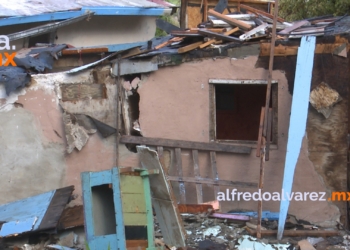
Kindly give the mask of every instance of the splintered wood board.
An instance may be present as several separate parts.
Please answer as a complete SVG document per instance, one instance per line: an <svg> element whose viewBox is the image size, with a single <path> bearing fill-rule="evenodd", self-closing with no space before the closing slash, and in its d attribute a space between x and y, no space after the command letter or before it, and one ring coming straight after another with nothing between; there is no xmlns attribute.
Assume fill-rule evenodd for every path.
<svg viewBox="0 0 350 250"><path fill-rule="evenodd" d="M142 167L149 170L157 169L160 173L149 176L150 185L152 196L152 203L155 210L158 222L166 244L172 246L181 247L185 247L185 232L180 215L172 189L169 181L167 181L165 174L161 165L156 151L152 150L147 147L143 146L137 146L137 149Z"/></svg>

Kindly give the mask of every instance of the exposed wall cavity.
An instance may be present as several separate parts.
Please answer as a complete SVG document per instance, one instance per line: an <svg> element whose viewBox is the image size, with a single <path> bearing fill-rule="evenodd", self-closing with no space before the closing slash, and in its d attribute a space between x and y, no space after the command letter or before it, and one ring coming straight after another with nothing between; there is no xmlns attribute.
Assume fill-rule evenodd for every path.
<svg viewBox="0 0 350 250"><path fill-rule="evenodd" d="M142 132L141 127L139 120L140 111L139 108L140 96L138 92L139 87L145 79L145 75L139 74L134 74L132 75L127 75L123 76L123 83L122 104L123 102L122 108L124 133L127 135L142 136ZM136 145L126 144L126 147L131 151L136 153Z"/></svg>

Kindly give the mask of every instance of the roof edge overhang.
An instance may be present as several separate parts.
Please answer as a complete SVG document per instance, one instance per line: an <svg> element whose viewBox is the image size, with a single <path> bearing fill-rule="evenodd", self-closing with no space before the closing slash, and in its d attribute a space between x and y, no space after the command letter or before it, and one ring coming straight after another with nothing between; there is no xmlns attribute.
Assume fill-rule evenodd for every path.
<svg viewBox="0 0 350 250"><path fill-rule="evenodd" d="M84 7L79 10L73 11L62 11L58 12L46 13L36 15L24 16L19 16L7 17L0 19L0 27L21 24L40 22L54 21L63 20L71 18L77 17L85 13L93 12L98 16L155 16L170 15L172 9L169 7L153 7L149 8L145 7L132 7L110 6L104 6L102 7Z"/></svg>

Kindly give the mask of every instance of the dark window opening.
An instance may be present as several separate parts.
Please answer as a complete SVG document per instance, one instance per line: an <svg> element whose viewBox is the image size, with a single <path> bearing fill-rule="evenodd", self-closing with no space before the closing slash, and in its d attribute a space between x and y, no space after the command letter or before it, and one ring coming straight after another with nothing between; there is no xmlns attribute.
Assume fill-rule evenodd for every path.
<svg viewBox="0 0 350 250"><path fill-rule="evenodd" d="M37 43L40 44L40 43L49 44L50 42L50 33L45 33L47 34L37 35L39 36L30 37L29 40L28 46L29 48L34 47Z"/></svg>
<svg viewBox="0 0 350 250"><path fill-rule="evenodd" d="M257 141L259 127L261 108L265 106L265 103L267 84L215 84L215 100L216 122L216 140L232 140L253 141ZM269 105L272 107L272 97Z"/></svg>
<svg viewBox="0 0 350 250"><path fill-rule="evenodd" d="M92 194L92 199L94 226L94 232L95 236L100 236L105 235L116 234L116 223L115 210L113 193L113 189L108 184L104 184L106 185L94 186L91 188Z"/></svg>

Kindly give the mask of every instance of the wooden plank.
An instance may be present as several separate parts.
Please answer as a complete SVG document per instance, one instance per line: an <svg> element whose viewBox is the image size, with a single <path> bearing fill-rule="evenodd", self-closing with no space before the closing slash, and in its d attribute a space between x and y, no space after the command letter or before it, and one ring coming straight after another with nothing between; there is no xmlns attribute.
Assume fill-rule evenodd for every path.
<svg viewBox="0 0 350 250"><path fill-rule="evenodd" d="M275 47L274 57L275 56L284 56L297 55L298 47L299 46L285 46L281 44ZM315 50L315 54L332 54L336 48L340 47L343 43L333 43L329 44L317 44ZM261 43L260 46L260 56L269 56L271 43ZM346 49L347 53L348 52L350 47L348 46Z"/></svg>
<svg viewBox="0 0 350 250"><path fill-rule="evenodd" d="M278 14L278 9L279 5L278 0L275 0L275 5L273 19L272 37L271 42L271 48L269 62L268 81L266 91L265 110L263 115L264 121L263 131L262 134L263 152L260 156L260 169L259 186L259 190L263 190L264 182L264 168L266 148L266 138L268 123L268 119L269 107L271 96L272 73L273 69L274 55L276 36L276 29ZM258 200L258 215L257 234L257 238L261 238L261 229L262 207L262 200Z"/></svg>
<svg viewBox="0 0 350 250"><path fill-rule="evenodd" d="M121 136L120 141L122 143L138 144L142 145L155 146L160 146L174 148L180 148L184 149L210 151L220 152L235 153L250 154L252 148L244 146L237 146L228 144L220 143L207 143L187 141L179 140L175 140L159 138L154 138L134 136Z"/></svg>
<svg viewBox="0 0 350 250"><path fill-rule="evenodd" d="M226 36L226 35L213 32L205 30L198 30L199 34L205 35L210 37L214 37L218 39L225 40L223 41L237 42L241 43L242 41L238 38L230 36Z"/></svg>
<svg viewBox="0 0 350 250"><path fill-rule="evenodd" d="M145 202L144 193L124 193L122 190L122 201L123 213L146 213L146 206ZM141 177L137 177L135 178L142 179ZM142 189L144 188L142 187L141 187Z"/></svg>
<svg viewBox="0 0 350 250"><path fill-rule="evenodd" d="M295 76L294 87L292 101L289 130L288 135L287 150L285 162L285 167L282 188L283 192L287 192L290 194L292 189L294 174L297 161L300 151L303 138L305 134L309 102L310 89L312 76L315 46L316 38L313 36L304 37L302 36L301 45L298 51L297 62L297 66ZM278 239L282 239L285 222L289 206L289 201L285 200L281 200L280 205L280 213L278 227Z"/></svg>
<svg viewBox="0 0 350 250"><path fill-rule="evenodd" d="M108 53L108 47L106 46L107 47L103 47L97 48L99 47L83 48L71 48L65 49L61 51L62 55L72 55L87 54L104 53Z"/></svg>
<svg viewBox="0 0 350 250"><path fill-rule="evenodd" d="M157 175L153 175L149 176L150 183L150 187L152 192L152 203L155 210L156 214L164 240L167 245L179 247L185 247L185 231L182 223L182 219L178 209L176 203L170 182L166 179L164 171L160 164L156 151L150 150L149 148L142 146L138 146L137 150L139 154L139 158L142 166L147 169L158 169L161 173Z"/></svg>
<svg viewBox="0 0 350 250"><path fill-rule="evenodd" d="M273 113L272 108L269 108L268 115L268 122L267 129L266 144L265 157L265 161L269 161L269 157L270 145L272 133L272 127Z"/></svg>
<svg viewBox="0 0 350 250"><path fill-rule="evenodd" d="M256 157L260 157L261 151L262 135L264 123L264 116L265 108L263 107L261 108L260 121L259 126L258 139L257 144Z"/></svg>
<svg viewBox="0 0 350 250"><path fill-rule="evenodd" d="M181 179L183 176L182 163L181 148L175 148L175 163L177 171L178 177L180 178L179 181L179 186L180 202L183 204L187 203L186 202L186 196L185 185L183 181L181 181Z"/></svg>
<svg viewBox="0 0 350 250"><path fill-rule="evenodd" d="M62 95L62 101L76 101L87 98L98 99L104 99L107 97L105 84L61 84L60 87Z"/></svg>
<svg viewBox="0 0 350 250"><path fill-rule="evenodd" d="M277 33L280 35L289 34L290 32L295 30L296 29L297 29L302 26L310 24L310 22L306 20L301 20L303 21L298 21L292 24L294 25L290 26L279 32Z"/></svg>
<svg viewBox="0 0 350 250"><path fill-rule="evenodd" d="M199 42L197 42L183 47L179 48L177 52L181 54L181 53L185 53L189 51L193 50L199 47L203 42L201 41Z"/></svg>
<svg viewBox="0 0 350 250"><path fill-rule="evenodd" d="M148 241L146 240L126 240L126 244L127 250L131 250L135 249L140 250L146 250L146 249L148 246Z"/></svg>
<svg viewBox="0 0 350 250"><path fill-rule="evenodd" d="M171 39L163 43L162 43L154 48L156 49L156 50L167 46L174 42L178 42L183 40L185 38L183 37L175 37Z"/></svg>
<svg viewBox="0 0 350 250"><path fill-rule="evenodd" d="M213 206L208 204L178 204L178 208L180 213L189 213L193 214L202 213L208 213L210 210L213 211Z"/></svg>
<svg viewBox="0 0 350 250"><path fill-rule="evenodd" d="M146 213L136 213L132 212L132 213L123 211L123 215L124 225L127 226L146 226L147 224L147 218ZM144 199L143 197L142 199Z"/></svg>
<svg viewBox="0 0 350 250"><path fill-rule="evenodd" d="M121 175L120 178L121 181L120 188L122 195L127 194L144 194L142 177L141 178L137 176Z"/></svg>
<svg viewBox="0 0 350 250"><path fill-rule="evenodd" d="M236 26L245 30L249 30L253 27L252 26L243 22L239 20L228 17L227 16L217 12L213 10L209 10L208 13L208 14L213 16L230 24L234 26Z"/></svg>
<svg viewBox="0 0 350 250"><path fill-rule="evenodd" d="M192 156L193 160L194 172L195 178L200 178L200 173L198 157L198 150L192 150ZM198 204L203 203L203 197L202 184L200 183L196 183L196 188L197 202Z"/></svg>
<svg viewBox="0 0 350 250"><path fill-rule="evenodd" d="M219 179L217 167L216 156L216 152L211 151L210 153L211 165L212 172L214 181L218 181ZM215 200L217 196L220 191L220 188L218 184L214 184L214 198Z"/></svg>
<svg viewBox="0 0 350 250"><path fill-rule="evenodd" d="M69 201L73 191L74 191L74 186L69 186L64 188L58 189L55 191L54 195L51 200L48 208L44 216L38 229L39 230L43 230L47 229L54 228L56 227L59 221L64 209Z"/></svg>
<svg viewBox="0 0 350 250"><path fill-rule="evenodd" d="M227 32L227 28L192 28L189 30L193 31L197 31L201 29L202 29L214 32L221 33Z"/></svg>
<svg viewBox="0 0 350 250"><path fill-rule="evenodd" d="M171 181L180 181L192 183L197 183L213 185L228 186L240 187L245 188L256 188L258 187L257 183L249 182L234 181L224 180L215 180L208 178L183 177L181 178L177 176L167 176L167 179Z"/></svg>
<svg viewBox="0 0 350 250"><path fill-rule="evenodd" d="M58 230L62 230L66 229L71 228L82 226L84 225L84 215L83 206L81 205L77 206L71 207L65 209L62 214L59 220L57 227Z"/></svg>
<svg viewBox="0 0 350 250"><path fill-rule="evenodd" d="M254 8L243 4L241 4L240 7L244 9L260 15L265 16L271 19L275 18L273 17L275 16L271 14ZM277 17L277 21L281 22L285 22L283 21L285 20L279 17ZM276 11L276 7L275 6L275 10L278 14L278 11ZM274 5L277 6L277 4Z"/></svg>

